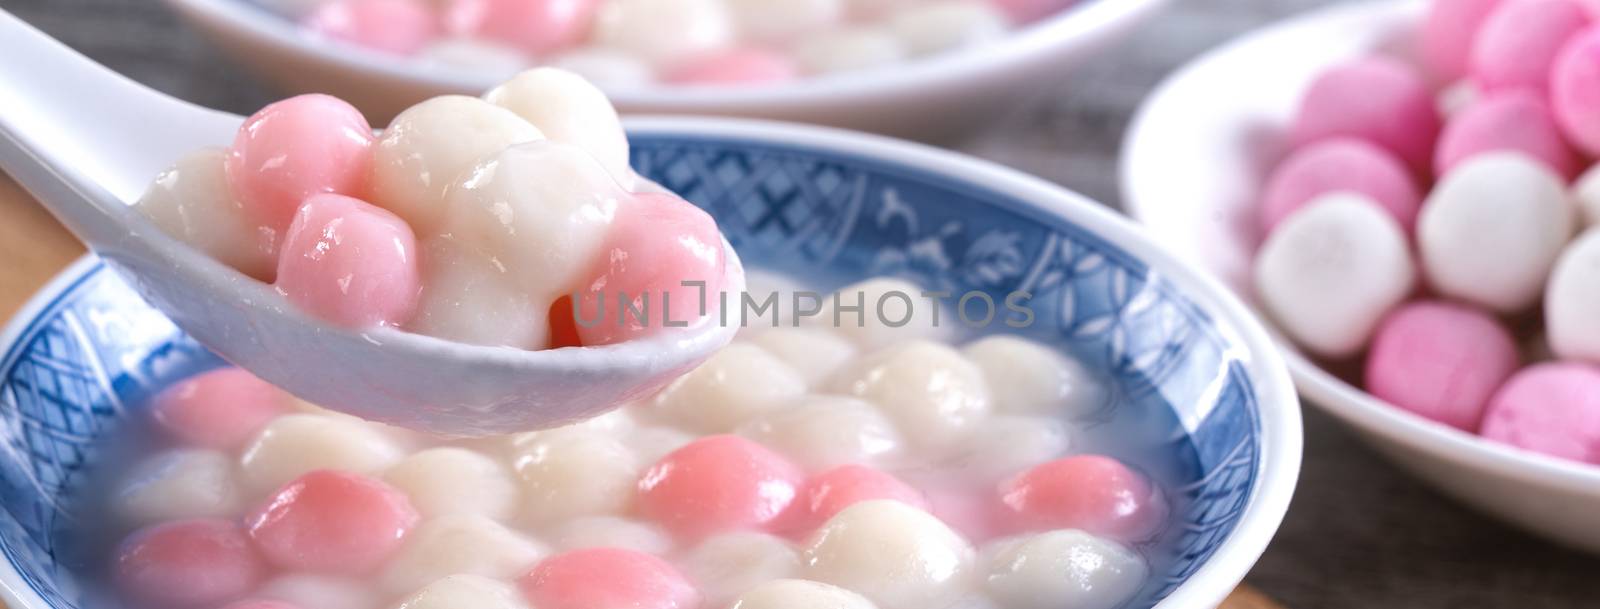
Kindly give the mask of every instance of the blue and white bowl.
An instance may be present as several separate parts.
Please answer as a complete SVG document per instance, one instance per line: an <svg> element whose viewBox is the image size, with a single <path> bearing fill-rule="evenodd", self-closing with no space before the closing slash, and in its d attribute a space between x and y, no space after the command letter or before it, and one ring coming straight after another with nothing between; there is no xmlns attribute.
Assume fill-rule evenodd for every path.
<svg viewBox="0 0 1600 609"><path fill-rule="evenodd" d="M638 171L713 212L746 264L832 285L887 273L957 293L980 289L1000 299L1017 289L1031 293L1036 322L1023 332L1071 352L1110 381L1120 409L1163 426L1156 447L1164 461L1178 464L1178 486L1169 490L1179 513L1151 557L1155 574L1128 608L1213 608L1240 581L1264 549L1285 513L1298 475L1302 444L1299 407L1284 365L1266 333L1228 292L1155 246L1125 221L1078 195L1004 168L919 146L825 129L728 120L648 119L630 123ZM43 289L0 337L0 461L0 596L13 609L74 609L89 606L69 541L82 524L72 508L107 436L158 388L218 361L95 259L85 258Z"/></svg>

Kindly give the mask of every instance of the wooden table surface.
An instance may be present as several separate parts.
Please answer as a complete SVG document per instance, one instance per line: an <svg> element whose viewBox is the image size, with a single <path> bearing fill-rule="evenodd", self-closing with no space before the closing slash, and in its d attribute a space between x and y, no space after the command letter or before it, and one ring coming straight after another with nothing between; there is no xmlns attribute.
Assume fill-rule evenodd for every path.
<svg viewBox="0 0 1600 609"><path fill-rule="evenodd" d="M1458 506L1393 469L1331 419L1312 408L1306 411L1307 437L1305 465L1296 498L1283 527L1246 582L1290 608L1515 609L1600 607L1600 559L1551 545ZM1061 79L1057 96L996 123L993 129L958 148L1050 179L1116 206L1116 157L1120 136L1139 100L1168 72L1206 48L1263 23L1322 4L1329 0L1173 0L1173 8L1099 61ZM247 114L274 96L221 59L196 37L182 29L155 0L0 0L0 5L121 72L170 93L207 105ZM0 318L7 318L32 292L83 250L7 180L0 179ZM1265 598L1246 591L1232 599L1231 609L1273 609Z"/></svg>

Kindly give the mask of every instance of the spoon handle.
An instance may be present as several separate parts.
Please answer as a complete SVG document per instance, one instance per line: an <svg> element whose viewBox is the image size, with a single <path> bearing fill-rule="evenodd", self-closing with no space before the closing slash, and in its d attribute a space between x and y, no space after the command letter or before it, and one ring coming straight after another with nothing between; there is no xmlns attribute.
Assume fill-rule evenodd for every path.
<svg viewBox="0 0 1600 609"><path fill-rule="evenodd" d="M8 13L0 9L0 167L17 180L82 239L98 247L119 242L127 231L130 204L157 173L184 153L202 144L226 144L238 119L227 114L202 109L158 93L101 66Z"/></svg>

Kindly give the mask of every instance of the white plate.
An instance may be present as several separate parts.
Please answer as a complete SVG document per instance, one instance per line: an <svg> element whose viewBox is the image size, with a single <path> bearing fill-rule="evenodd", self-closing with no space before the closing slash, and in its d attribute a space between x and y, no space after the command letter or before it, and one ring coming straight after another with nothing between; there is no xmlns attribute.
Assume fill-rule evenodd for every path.
<svg viewBox="0 0 1600 609"><path fill-rule="evenodd" d="M1286 154L1285 132L1304 89L1326 66L1378 52L1414 62L1407 49L1424 12L1424 3L1377 0L1316 11L1257 31L1206 54L1168 79L1144 104L1126 138L1122 161L1122 188L1127 212L1146 225L1154 238L1184 258L1207 269L1247 301L1253 299L1249 279L1250 261L1260 240L1255 207L1259 189L1269 169ZM1447 493L1494 516L1565 545L1600 553L1600 467L1552 458L1495 443L1425 419L1385 403L1315 365L1279 335L1297 386L1306 399L1345 421L1394 462Z"/></svg>
<svg viewBox="0 0 1600 609"><path fill-rule="evenodd" d="M692 114L752 117L815 123L922 139L938 139L969 132L1063 77L1066 72L1165 4L1168 0L1082 0L1077 7L1007 35L1004 40L899 66L770 86L720 87L660 87L606 91L620 111L630 114ZM293 92L323 92L342 97L363 110L375 124L381 124L411 104L439 94L455 93L476 95L498 84L498 77L429 65L308 35L286 19L240 0L166 0L179 14L225 52L267 80Z"/></svg>

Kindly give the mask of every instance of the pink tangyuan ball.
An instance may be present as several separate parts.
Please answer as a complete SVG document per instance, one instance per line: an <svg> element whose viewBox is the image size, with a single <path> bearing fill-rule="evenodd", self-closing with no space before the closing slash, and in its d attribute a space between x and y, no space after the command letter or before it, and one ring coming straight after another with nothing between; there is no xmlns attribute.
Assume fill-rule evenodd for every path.
<svg viewBox="0 0 1600 609"><path fill-rule="evenodd" d="M428 3L422 0L335 0L319 6L301 22L308 29L328 37L380 51L403 55L414 54L422 49L439 36L438 20Z"/></svg>
<svg viewBox="0 0 1600 609"><path fill-rule="evenodd" d="M269 240L279 244L296 212L307 197L327 192L361 197L366 189L372 166L374 135L370 126L358 110L338 98L319 94L306 94L276 102L259 111L244 122L228 152L225 168L230 190L243 209L274 238Z"/></svg>
<svg viewBox="0 0 1600 609"><path fill-rule="evenodd" d="M687 578L670 564L650 554L619 548L595 548L578 550L546 558L516 582L524 595L537 609L697 609L701 603L702 595Z"/></svg>
<svg viewBox="0 0 1600 609"><path fill-rule="evenodd" d="M159 426L184 443L195 446L223 450L239 448L249 441L274 418L286 411L292 399L288 394L241 368L226 367L196 375L172 385L155 396L151 407L153 416Z"/></svg>
<svg viewBox="0 0 1600 609"><path fill-rule="evenodd" d="M1539 96L1527 91L1509 91L1493 95L1467 108L1452 118L1440 138L1435 161L1436 175L1443 176L1468 159L1485 152L1502 151L1521 152L1543 163L1554 172L1570 179L1579 171L1579 160L1564 138L1546 102Z"/></svg>
<svg viewBox="0 0 1600 609"><path fill-rule="evenodd" d="M395 553L420 519L419 515L402 492L376 479L343 471L317 470L300 477L273 494L245 520L250 536L267 560L280 568L317 573L355 575L370 573Z"/></svg>
<svg viewBox="0 0 1600 609"><path fill-rule="evenodd" d="M1544 95L1549 84L1551 69L1562 46L1589 23L1590 17L1580 4L1572 0L1516 0L1502 2L1485 20L1474 40L1470 64L1471 77L1484 91L1493 92L1518 89Z"/></svg>
<svg viewBox="0 0 1600 609"><path fill-rule="evenodd" d="M1377 332L1367 359L1365 384L1368 391L1383 400L1427 418L1469 432L1477 432L1490 397L1516 369L1519 362L1517 346L1509 331L1493 316L1467 306L1440 301L1425 301L1406 305L1388 316Z"/></svg>
<svg viewBox="0 0 1600 609"><path fill-rule="evenodd" d="M1413 230L1422 198L1411 174L1398 158L1385 150L1362 140L1350 138L1336 138L1310 145L1297 151L1279 165L1271 174L1264 189L1261 202L1261 220L1264 234L1269 234L1281 222L1309 202L1325 194L1337 191L1350 191L1367 196L1395 218L1408 234Z"/></svg>
<svg viewBox="0 0 1600 609"><path fill-rule="evenodd" d="M170 522L137 531L122 544L117 557L114 576L119 589L130 598L153 609L207 609L212 605L228 602L249 592L263 579L266 570L244 531L236 523L217 519L196 519Z"/></svg>
<svg viewBox="0 0 1600 609"><path fill-rule="evenodd" d="M1535 452L1586 463L1600 464L1600 369L1580 363L1547 363L1531 366L1514 375L1491 401L1481 432L1484 437Z"/></svg>
<svg viewBox="0 0 1600 609"><path fill-rule="evenodd" d="M1400 158L1418 175L1425 172L1432 157L1433 146L1439 132L1440 120L1433 95L1419 75L1408 66L1387 58L1372 57L1337 66L1328 70L1315 79L1303 97L1292 127L1292 140L1297 147L1336 137L1351 137L1365 140L1388 150Z"/></svg>
<svg viewBox="0 0 1600 609"><path fill-rule="evenodd" d="M293 219L281 248L275 287L297 306L315 316L340 326L363 327L379 325L398 326L408 322L416 310L422 285L416 238L408 224L395 214L355 198L334 194L322 194L309 197Z"/></svg>

